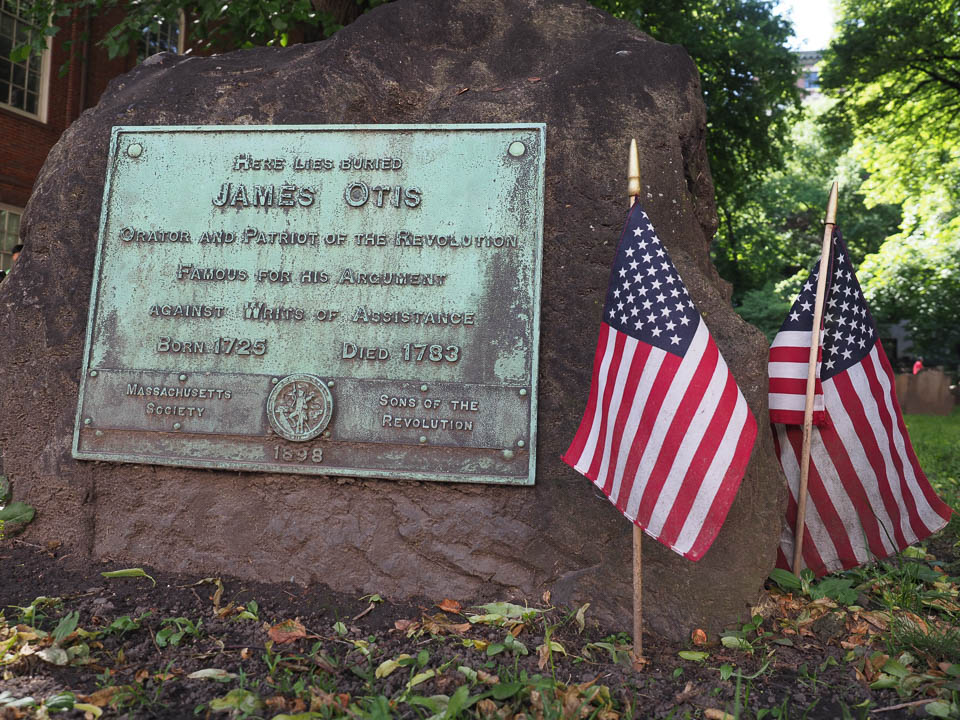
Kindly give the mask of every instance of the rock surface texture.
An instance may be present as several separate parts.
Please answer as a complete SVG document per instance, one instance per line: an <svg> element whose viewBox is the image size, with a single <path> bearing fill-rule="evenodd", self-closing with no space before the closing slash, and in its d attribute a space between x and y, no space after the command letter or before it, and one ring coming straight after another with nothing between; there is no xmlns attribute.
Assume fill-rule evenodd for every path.
<svg viewBox="0 0 960 720"><path fill-rule="evenodd" d="M649 539L644 546L645 625L651 630L676 639L698 626L711 631L747 617L775 557L785 499L784 484L766 428L766 344L762 335L735 315L707 253L717 221L705 148L705 117L696 68L682 47L662 44L578 0L402 0L376 9L323 43L237 52L207 59L161 55L115 81L99 103L71 126L49 156L26 212L21 263L0 289L0 353L5 371L0 380L0 450L17 499L32 503L39 511L26 539L65 542L79 554L176 570L274 580L322 580L337 590L405 597L536 600L549 588L554 602L592 603L591 616L629 628L632 601L631 526L588 481L560 462L586 404L601 307L614 250L625 214L625 153L631 136L641 145L644 203L762 428L749 469L723 530L703 561L691 563ZM74 461L70 452L110 132L116 125L427 123L546 122L547 143L537 483L531 488L345 479Z"/></svg>

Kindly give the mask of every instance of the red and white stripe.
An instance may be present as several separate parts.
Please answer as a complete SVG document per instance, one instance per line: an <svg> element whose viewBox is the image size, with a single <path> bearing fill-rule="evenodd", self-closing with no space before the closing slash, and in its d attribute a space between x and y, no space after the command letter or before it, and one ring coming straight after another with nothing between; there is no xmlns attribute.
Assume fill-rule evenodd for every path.
<svg viewBox="0 0 960 720"><path fill-rule="evenodd" d="M823 399L828 421L812 433L808 499L803 550L803 563L819 575L886 557L932 534L946 525L952 511L935 493L921 470L907 434L896 398L892 369L878 342L861 362L823 382ZM778 566L790 569L793 554L802 427L774 425L775 444L790 490L787 525L781 539Z"/></svg>
<svg viewBox="0 0 960 720"><path fill-rule="evenodd" d="M564 460L595 483L624 515L650 535L691 560L699 560L713 542L729 510L749 460L756 433L756 422L702 319L683 358L624 335L603 322L596 352L591 390L585 415Z"/></svg>
<svg viewBox="0 0 960 720"><path fill-rule="evenodd" d="M806 389L811 338L811 331L781 331L776 336L769 352L769 409L771 422L778 423L802 425L805 407ZM815 384L813 421L815 425L821 425L824 419L824 407L823 394L818 365Z"/></svg>

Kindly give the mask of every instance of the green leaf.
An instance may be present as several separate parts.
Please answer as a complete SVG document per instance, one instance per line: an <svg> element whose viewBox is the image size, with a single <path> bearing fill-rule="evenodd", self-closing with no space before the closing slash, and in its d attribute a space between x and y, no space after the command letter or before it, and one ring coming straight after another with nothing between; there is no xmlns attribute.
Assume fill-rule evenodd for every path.
<svg viewBox="0 0 960 720"><path fill-rule="evenodd" d="M891 658L887 660L882 669L882 671L899 678L902 678L910 674L910 670L898 661Z"/></svg>
<svg viewBox="0 0 960 720"><path fill-rule="evenodd" d="M263 702L255 693L248 690L238 688L228 692L225 696L212 699L209 704L210 709L214 711L236 711L244 715L249 715L265 706Z"/></svg>
<svg viewBox="0 0 960 720"><path fill-rule="evenodd" d="M733 672L733 666L729 664L725 663L720 666L719 670L720 676L722 680L728 680L732 676Z"/></svg>
<svg viewBox="0 0 960 720"><path fill-rule="evenodd" d="M929 703L924 706L924 709L928 715L935 717L948 718L953 717L951 704L943 701L935 701Z"/></svg>
<svg viewBox="0 0 960 720"><path fill-rule="evenodd" d="M11 488L9 480L4 475L0 475L0 506L3 506L11 497Z"/></svg>
<svg viewBox="0 0 960 720"><path fill-rule="evenodd" d="M35 515L34 508L20 501L9 504L0 511L0 521L7 523L19 523L26 524L32 521Z"/></svg>
<svg viewBox="0 0 960 720"><path fill-rule="evenodd" d="M523 684L519 682L508 682L506 683L500 683L492 687L492 694L495 699L502 700L512 697L518 693L522 688Z"/></svg>
<svg viewBox="0 0 960 720"><path fill-rule="evenodd" d="M237 677L237 674L218 668L205 668L186 675L188 679L210 679L223 682Z"/></svg>
<svg viewBox="0 0 960 720"><path fill-rule="evenodd" d="M76 629L79 618L79 611L74 611L63 616L53 632L53 636L55 643L59 644Z"/></svg>
<svg viewBox="0 0 960 720"><path fill-rule="evenodd" d="M44 702L45 707L50 710L61 711L70 710L74 708L76 701L76 696L70 691L55 694L47 698Z"/></svg>
<svg viewBox="0 0 960 720"><path fill-rule="evenodd" d="M451 720L457 717L461 711L470 705L469 698L469 687L466 685L461 685L450 698L445 712L443 716L444 720Z"/></svg>
<svg viewBox="0 0 960 720"><path fill-rule="evenodd" d="M748 651L752 651L753 649L750 643L746 639L731 635L726 635L721 637L721 642L724 647Z"/></svg>
<svg viewBox="0 0 960 720"><path fill-rule="evenodd" d="M379 679L387 677L398 668L401 667L401 660L412 658L407 654L401 654L395 659L390 659L382 662L377 668L375 672L375 677Z"/></svg>
<svg viewBox="0 0 960 720"><path fill-rule="evenodd" d="M870 689L888 689L897 687L899 683L897 678L882 672L875 681L870 684Z"/></svg>
<svg viewBox="0 0 960 720"><path fill-rule="evenodd" d="M801 581L797 576L790 572L779 568L776 568L770 572L769 576L783 591L792 591L801 589Z"/></svg>
<svg viewBox="0 0 960 720"><path fill-rule="evenodd" d="M101 572L102 576L107 579L120 578L145 577L150 580L155 587L156 581L141 568L129 568L113 571Z"/></svg>
<svg viewBox="0 0 960 720"><path fill-rule="evenodd" d="M691 661L701 662L705 660L709 657L709 653L702 651L693 651L685 650L678 653L680 658Z"/></svg>
<svg viewBox="0 0 960 720"><path fill-rule="evenodd" d="M9 56L11 62L18 63L25 61L30 55L32 49L28 44L12 50Z"/></svg>
<svg viewBox="0 0 960 720"><path fill-rule="evenodd" d="M494 656L506 650L506 646L502 643L491 643L487 648L486 652L487 656Z"/></svg>
<svg viewBox="0 0 960 720"><path fill-rule="evenodd" d="M436 671L432 669L429 669L423 672L415 674L407 684L408 689L414 687L436 676Z"/></svg>

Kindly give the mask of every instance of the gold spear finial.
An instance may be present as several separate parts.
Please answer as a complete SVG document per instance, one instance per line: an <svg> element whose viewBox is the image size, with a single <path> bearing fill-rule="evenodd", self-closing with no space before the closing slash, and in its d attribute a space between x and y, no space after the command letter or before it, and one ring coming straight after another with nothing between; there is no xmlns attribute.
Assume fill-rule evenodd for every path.
<svg viewBox="0 0 960 720"><path fill-rule="evenodd" d="M834 180L830 193L827 206L825 224L832 225L836 225L836 219L838 200L838 182Z"/></svg>
<svg viewBox="0 0 960 720"><path fill-rule="evenodd" d="M628 164L628 204L632 206L634 199L640 196L641 192L641 184L639 158L638 148L636 139L632 139L630 146Z"/></svg>

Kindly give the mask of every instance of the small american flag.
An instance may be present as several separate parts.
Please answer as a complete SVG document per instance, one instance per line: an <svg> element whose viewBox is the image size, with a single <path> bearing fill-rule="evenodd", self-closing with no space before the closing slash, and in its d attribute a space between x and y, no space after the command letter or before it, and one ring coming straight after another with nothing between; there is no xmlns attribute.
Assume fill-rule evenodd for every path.
<svg viewBox="0 0 960 720"><path fill-rule="evenodd" d="M748 463L756 435L756 421L644 210L635 202L620 239L606 297L587 408L574 440L562 460L593 481L625 516L651 536L690 560L700 559L716 537L732 503Z"/></svg>
<svg viewBox="0 0 960 720"><path fill-rule="evenodd" d="M948 522L951 509L936 496L917 461L896 399L894 377L839 232L835 230L826 292L816 391L821 412L812 433L802 562L818 575L855 566L876 558L884 558L934 533ZM808 279L770 349L770 413L776 447L790 490L787 518L778 555L778 566L789 570L793 560L802 439L802 421L817 278L816 270Z"/></svg>

